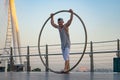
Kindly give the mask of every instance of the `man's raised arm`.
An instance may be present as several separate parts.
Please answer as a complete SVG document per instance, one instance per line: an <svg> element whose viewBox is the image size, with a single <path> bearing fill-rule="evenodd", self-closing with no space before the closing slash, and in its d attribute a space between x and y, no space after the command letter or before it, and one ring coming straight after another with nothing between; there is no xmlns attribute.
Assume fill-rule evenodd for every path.
<svg viewBox="0 0 120 80"><path fill-rule="evenodd" d="M58 25L54 23L54 19L53 18L54 14L49 15L51 16L51 25L56 28L57 28Z"/></svg>
<svg viewBox="0 0 120 80"><path fill-rule="evenodd" d="M73 12L71 8L69 11L71 13L70 18L65 25L67 27L69 27L73 19Z"/></svg>

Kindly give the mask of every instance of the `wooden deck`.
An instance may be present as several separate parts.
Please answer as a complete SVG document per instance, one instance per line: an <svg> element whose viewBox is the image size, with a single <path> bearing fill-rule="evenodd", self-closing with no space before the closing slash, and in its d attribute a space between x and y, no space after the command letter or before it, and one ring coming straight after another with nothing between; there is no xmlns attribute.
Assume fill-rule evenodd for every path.
<svg viewBox="0 0 120 80"><path fill-rule="evenodd" d="M105 72L96 72L92 73L86 72L72 72L68 74L58 74L50 72L46 73L47 72L29 72L31 73L23 72L10 72L4 73L6 72L0 72L0 80L120 80L120 73L116 73L112 72L114 73L110 72L109 73Z"/></svg>

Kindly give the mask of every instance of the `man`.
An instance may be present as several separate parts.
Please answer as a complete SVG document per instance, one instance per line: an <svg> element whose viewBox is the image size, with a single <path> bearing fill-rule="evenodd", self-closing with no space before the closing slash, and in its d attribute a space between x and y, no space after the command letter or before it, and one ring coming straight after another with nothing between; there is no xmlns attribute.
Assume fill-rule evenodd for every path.
<svg viewBox="0 0 120 80"><path fill-rule="evenodd" d="M53 16L54 18L54 14L51 14L51 25L55 28L59 30L61 42L61 46L63 57L65 61L65 64L64 71L61 72L65 72L68 71L70 67L69 60L70 44L70 40L69 33L69 27L73 19L73 12L71 8L69 11L71 13L70 18L67 22L67 23L64 24L64 22L63 18L58 18L58 24L55 24L54 21Z"/></svg>

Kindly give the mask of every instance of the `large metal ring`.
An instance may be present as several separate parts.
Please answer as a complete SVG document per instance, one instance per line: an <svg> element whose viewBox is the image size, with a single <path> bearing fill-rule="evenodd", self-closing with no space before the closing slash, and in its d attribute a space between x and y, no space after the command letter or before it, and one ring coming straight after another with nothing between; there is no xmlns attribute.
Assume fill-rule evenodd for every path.
<svg viewBox="0 0 120 80"><path fill-rule="evenodd" d="M67 71L65 73L70 71L74 69L81 61L85 53L87 45L87 31L85 25L83 21L77 14L73 12L74 15L79 19L82 24L83 28L84 28L85 40L84 48L82 54L80 58L73 67L72 67ZM41 44L40 45L42 32L47 22L50 20L51 16L44 22L44 23L40 31L38 41L38 50L40 58L45 67L51 71L52 72L57 73L61 73L61 71L56 71L48 67L44 61L42 57L41 52L40 46ZM66 12L70 12L67 10L60 10L62 11L55 12L54 15L58 14L59 13ZM49 54L48 53L48 55L49 55Z"/></svg>

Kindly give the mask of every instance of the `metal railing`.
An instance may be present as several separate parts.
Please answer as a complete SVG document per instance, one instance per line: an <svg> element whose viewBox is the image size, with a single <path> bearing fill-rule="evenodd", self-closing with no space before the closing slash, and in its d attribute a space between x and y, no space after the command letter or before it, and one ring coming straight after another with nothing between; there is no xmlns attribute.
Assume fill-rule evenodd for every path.
<svg viewBox="0 0 120 80"><path fill-rule="evenodd" d="M87 47L85 55L80 63L76 68L75 71L88 71L92 72L97 71L113 71L113 58L117 57L120 58L120 41L118 38L117 40L109 41L92 42L87 43ZM13 65L14 67L14 63L15 65L14 57L18 57L21 56L22 58L22 63L25 68L25 64L24 64L26 61L26 71L31 71L31 69L38 68L39 68L43 71L48 71L48 69L43 66L41 61L39 57L38 48L37 46L28 46L26 47L21 47L22 52L21 55L18 55L14 56L12 51L14 50L12 49L18 49L16 48L9 48L9 55L5 55L2 53L4 49L0 49L0 55L1 53L0 60L3 61L4 59L8 59L7 60L10 65L10 71L14 71ZM63 68L63 62L61 60L61 49L60 44L50 45L46 44L48 45L41 46L41 57L42 55L45 62L47 66L48 65L50 66L48 67L53 67L53 69ZM74 65L74 64L79 58L82 53L83 48L84 44L85 43L72 43L71 46L71 53L70 51L71 64ZM48 53L48 55L45 54ZM62 66L59 66L60 65Z"/></svg>

